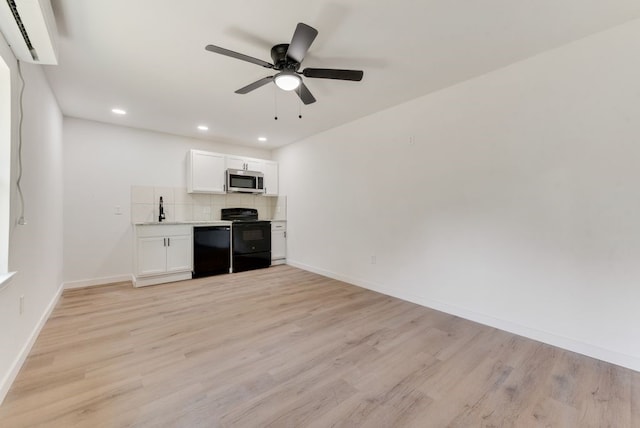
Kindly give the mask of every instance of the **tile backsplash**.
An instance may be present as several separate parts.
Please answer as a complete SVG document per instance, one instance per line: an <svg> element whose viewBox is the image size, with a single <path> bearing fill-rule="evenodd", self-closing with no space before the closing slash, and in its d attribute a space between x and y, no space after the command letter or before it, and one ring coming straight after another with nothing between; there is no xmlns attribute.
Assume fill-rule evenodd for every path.
<svg viewBox="0 0 640 428"><path fill-rule="evenodd" d="M185 188L177 188L142 186L131 186L131 218L133 223L152 222L158 220L159 212L159 197L163 196L163 204L166 221L197 221L220 220L221 209L229 207L256 208L260 219L269 220L275 219L280 220L286 220L286 196L266 196L246 194L188 194Z"/></svg>

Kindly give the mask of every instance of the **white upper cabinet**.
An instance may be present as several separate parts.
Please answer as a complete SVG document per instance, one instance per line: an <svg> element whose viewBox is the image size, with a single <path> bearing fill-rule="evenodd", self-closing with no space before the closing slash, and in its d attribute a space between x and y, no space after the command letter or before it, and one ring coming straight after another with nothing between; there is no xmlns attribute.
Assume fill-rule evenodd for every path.
<svg viewBox="0 0 640 428"><path fill-rule="evenodd" d="M270 196L278 196L278 163L274 161L251 158L232 156L226 156L227 163L226 164L227 168L242 170L263 172L264 178L265 195Z"/></svg>
<svg viewBox="0 0 640 428"><path fill-rule="evenodd" d="M259 171L264 173L263 168L264 162L268 162L264 160L254 159L247 158L246 161L247 170L252 171Z"/></svg>
<svg viewBox="0 0 640 428"><path fill-rule="evenodd" d="M274 161L269 161L265 160L262 166L263 167L262 171L264 176L265 195L270 196L277 196L279 191L278 176L278 163Z"/></svg>
<svg viewBox="0 0 640 428"><path fill-rule="evenodd" d="M226 169L248 170L247 165L246 159L242 157L230 156L225 156L226 162Z"/></svg>
<svg viewBox="0 0 640 428"><path fill-rule="evenodd" d="M268 161L260 159L251 158L235 156L226 155L226 166L228 169L232 169L264 172L263 164Z"/></svg>
<svg viewBox="0 0 640 428"><path fill-rule="evenodd" d="M190 150L189 156L188 175L188 193L225 193L226 189L226 169L233 169L263 172L264 176L265 195L270 196L278 196L278 163L274 161L208 152L197 150Z"/></svg>
<svg viewBox="0 0 640 428"><path fill-rule="evenodd" d="M221 154L197 150L190 150L188 157L187 189L188 193L206 193L223 194L226 190L225 184L226 178L226 161L225 156Z"/></svg>

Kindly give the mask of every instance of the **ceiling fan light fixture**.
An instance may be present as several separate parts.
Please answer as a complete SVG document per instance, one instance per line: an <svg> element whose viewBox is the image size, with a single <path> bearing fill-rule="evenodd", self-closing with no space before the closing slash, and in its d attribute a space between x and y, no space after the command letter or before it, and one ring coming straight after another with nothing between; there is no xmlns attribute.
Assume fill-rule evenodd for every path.
<svg viewBox="0 0 640 428"><path fill-rule="evenodd" d="M301 79L296 73L283 71L275 76L274 80L276 85L281 89L285 91L291 91L297 89L301 83Z"/></svg>

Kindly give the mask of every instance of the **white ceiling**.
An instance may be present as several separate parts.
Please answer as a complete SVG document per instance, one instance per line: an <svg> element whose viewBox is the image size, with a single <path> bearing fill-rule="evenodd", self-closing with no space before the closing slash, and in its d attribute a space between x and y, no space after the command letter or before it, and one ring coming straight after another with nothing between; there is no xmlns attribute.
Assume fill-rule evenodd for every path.
<svg viewBox="0 0 640 428"><path fill-rule="evenodd" d="M227 1L201 0L113 0L103 1L51 0L60 33L59 66L46 66L47 75L64 115L210 140L269 148L278 147L397 104L460 82L594 33L640 17L640 3L636 0L334 0L301 1L297 0L243 0ZM213 44L271 62L270 49L273 44L288 43L298 22L305 22L320 31L301 67L364 69L363 82L350 82L305 78L305 82L318 101L304 107L295 94L278 91L272 83L243 96L233 91L274 72L259 66L208 52L204 46ZM122 117L111 114L112 107L123 107L129 113ZM198 124L208 124L209 132L197 131ZM268 143L258 143L257 136L268 136ZM276 104L279 120L274 120Z"/></svg>

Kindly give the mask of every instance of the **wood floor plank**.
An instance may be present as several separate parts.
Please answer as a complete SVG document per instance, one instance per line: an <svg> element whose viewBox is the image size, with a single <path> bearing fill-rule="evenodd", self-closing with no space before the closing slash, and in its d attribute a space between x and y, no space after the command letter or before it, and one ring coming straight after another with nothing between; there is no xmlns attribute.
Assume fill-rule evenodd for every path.
<svg viewBox="0 0 640 428"><path fill-rule="evenodd" d="M141 288L125 283L65 291L41 333L0 410L0 427L95 427L212 427L290 427L382 427L467 426L640 427L640 373L628 370L302 270L284 265L266 269Z"/></svg>

